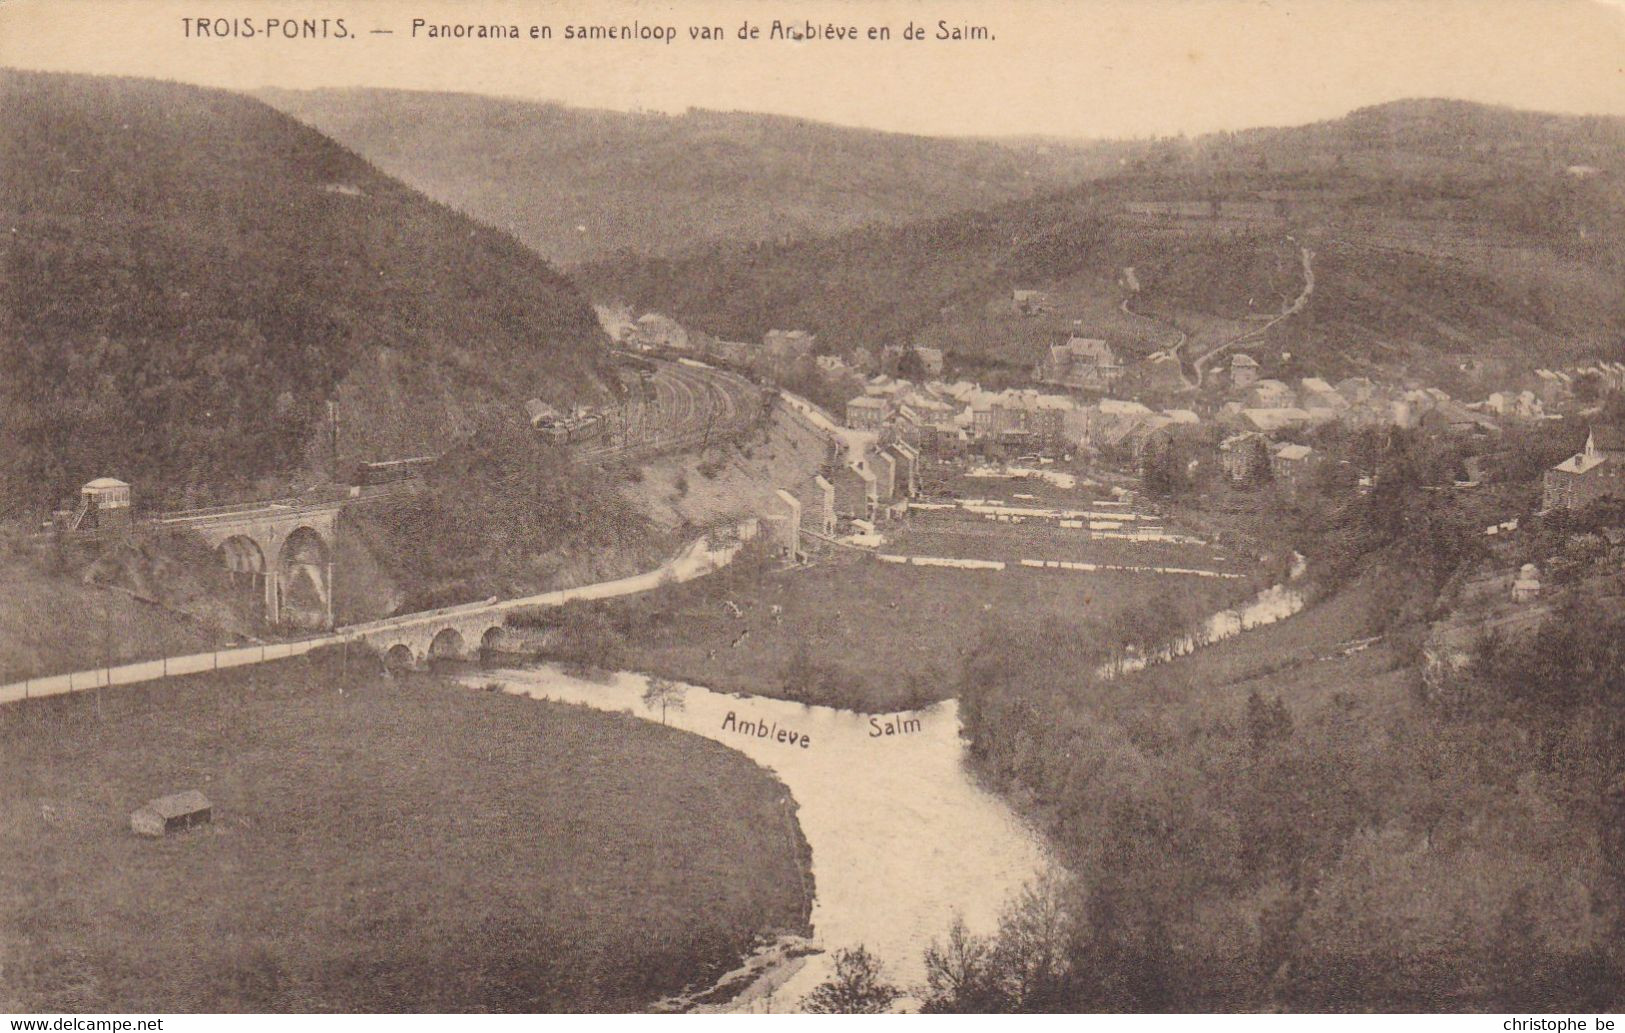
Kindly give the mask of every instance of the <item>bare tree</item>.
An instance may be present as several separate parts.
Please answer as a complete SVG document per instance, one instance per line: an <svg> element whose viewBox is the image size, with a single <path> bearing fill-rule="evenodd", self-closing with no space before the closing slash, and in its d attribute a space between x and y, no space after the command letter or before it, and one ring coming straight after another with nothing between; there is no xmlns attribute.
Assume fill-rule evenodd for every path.
<svg viewBox="0 0 1625 1033"><path fill-rule="evenodd" d="M991 938L971 934L960 917L956 917L945 943L934 941L925 953L927 986L922 998L922 1011L928 1013L996 1013L1010 1010L1007 998L999 985L993 962L994 945Z"/></svg>
<svg viewBox="0 0 1625 1033"><path fill-rule="evenodd" d="M667 709L682 710L685 703L686 687L676 682L656 676L648 679L647 687L642 699L646 707L652 710L657 704L660 708L662 724L666 723Z"/></svg>

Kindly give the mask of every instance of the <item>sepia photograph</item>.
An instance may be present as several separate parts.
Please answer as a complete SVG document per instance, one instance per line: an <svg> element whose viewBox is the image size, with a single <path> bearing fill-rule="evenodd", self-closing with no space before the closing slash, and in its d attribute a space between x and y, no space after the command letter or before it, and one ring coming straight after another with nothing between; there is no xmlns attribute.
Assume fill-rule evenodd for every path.
<svg viewBox="0 0 1625 1033"><path fill-rule="evenodd" d="M319 1033L450 1014L488 1028L505 1016L763 1015L1086 1015L1107 1030L1280 1021L1608 1033L1625 1009L1625 0L0 0L0 1016L9 1031L252 1031L305 1015Z"/></svg>

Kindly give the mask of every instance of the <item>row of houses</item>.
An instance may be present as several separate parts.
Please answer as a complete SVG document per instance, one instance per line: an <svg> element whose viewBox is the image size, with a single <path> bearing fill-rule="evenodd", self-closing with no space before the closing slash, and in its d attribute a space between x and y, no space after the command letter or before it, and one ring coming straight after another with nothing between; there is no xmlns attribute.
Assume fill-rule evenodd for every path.
<svg viewBox="0 0 1625 1033"><path fill-rule="evenodd" d="M1527 378L1522 386L1534 394L1547 406L1558 405L1576 398L1588 382L1594 394L1625 393L1625 362L1598 362L1560 369L1541 368L1534 371L1532 379Z"/></svg>
<svg viewBox="0 0 1625 1033"><path fill-rule="evenodd" d="M801 401L802 409L786 403L782 412L825 440L828 456L819 471L786 488L776 489L763 505L760 515L771 541L777 543L784 558L793 559L801 554L802 534L827 540L835 537L843 521L885 522L905 512L908 501L920 492L919 451L901 439L882 443L875 439L845 434L814 407Z"/></svg>
<svg viewBox="0 0 1625 1033"><path fill-rule="evenodd" d="M932 381L918 386L906 380L877 375L866 383L864 393L848 402L845 415L847 427L899 439L933 456L968 452L976 443L995 443L1017 449L1054 450L1066 447L1066 421L1078 406L1070 396L1031 389L1010 389L999 392L989 391L970 381L947 383Z"/></svg>
<svg viewBox="0 0 1625 1033"><path fill-rule="evenodd" d="M1139 403L1111 399L1109 394L1095 402L1083 402L1079 396L1100 395L1121 379L1123 368L1106 341L1075 335L1053 347L1034 375L1042 385L1066 388L1066 394L1030 388L991 393L970 382L914 384L882 376L869 379L862 395L848 403L848 426L879 432L890 427L931 451L947 451L990 439L1025 440L1038 449L1084 445L1117 447L1125 436L1144 435L1170 423L1189 424L1209 417L1238 430L1270 434L1334 422L1352 426L1418 427L1448 434L1488 435L1499 431L1501 417L1544 418L1540 400L1534 393L1494 395L1484 403L1464 404L1438 388L1406 388L1378 383L1366 377L1350 377L1335 383L1312 375L1293 383L1259 376L1259 362L1243 352L1231 357L1228 386L1216 406L1210 397L1197 401L1198 408L1156 411ZM1162 355L1164 362L1177 368L1177 359Z"/></svg>

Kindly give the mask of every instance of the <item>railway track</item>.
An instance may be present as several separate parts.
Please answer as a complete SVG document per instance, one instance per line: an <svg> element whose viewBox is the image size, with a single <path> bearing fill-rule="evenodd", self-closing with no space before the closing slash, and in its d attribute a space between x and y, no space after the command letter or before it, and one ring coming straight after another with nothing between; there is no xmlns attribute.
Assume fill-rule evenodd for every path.
<svg viewBox="0 0 1625 1033"><path fill-rule="evenodd" d="M639 401L610 416L611 425L604 438L576 447L572 453L581 460L598 462L646 458L653 455L703 446L710 441L735 435L749 426L760 407L760 389L739 375L692 361L655 360L659 367L652 380L653 402Z"/></svg>

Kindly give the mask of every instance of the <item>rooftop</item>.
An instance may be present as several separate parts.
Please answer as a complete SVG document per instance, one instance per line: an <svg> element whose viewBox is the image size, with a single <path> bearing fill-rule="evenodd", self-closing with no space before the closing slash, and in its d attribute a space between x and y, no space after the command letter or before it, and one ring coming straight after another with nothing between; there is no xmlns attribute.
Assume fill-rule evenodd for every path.
<svg viewBox="0 0 1625 1033"><path fill-rule="evenodd" d="M1607 458L1602 456L1589 456L1584 453L1579 453L1555 467L1555 470L1567 473L1583 474L1607 462Z"/></svg>

